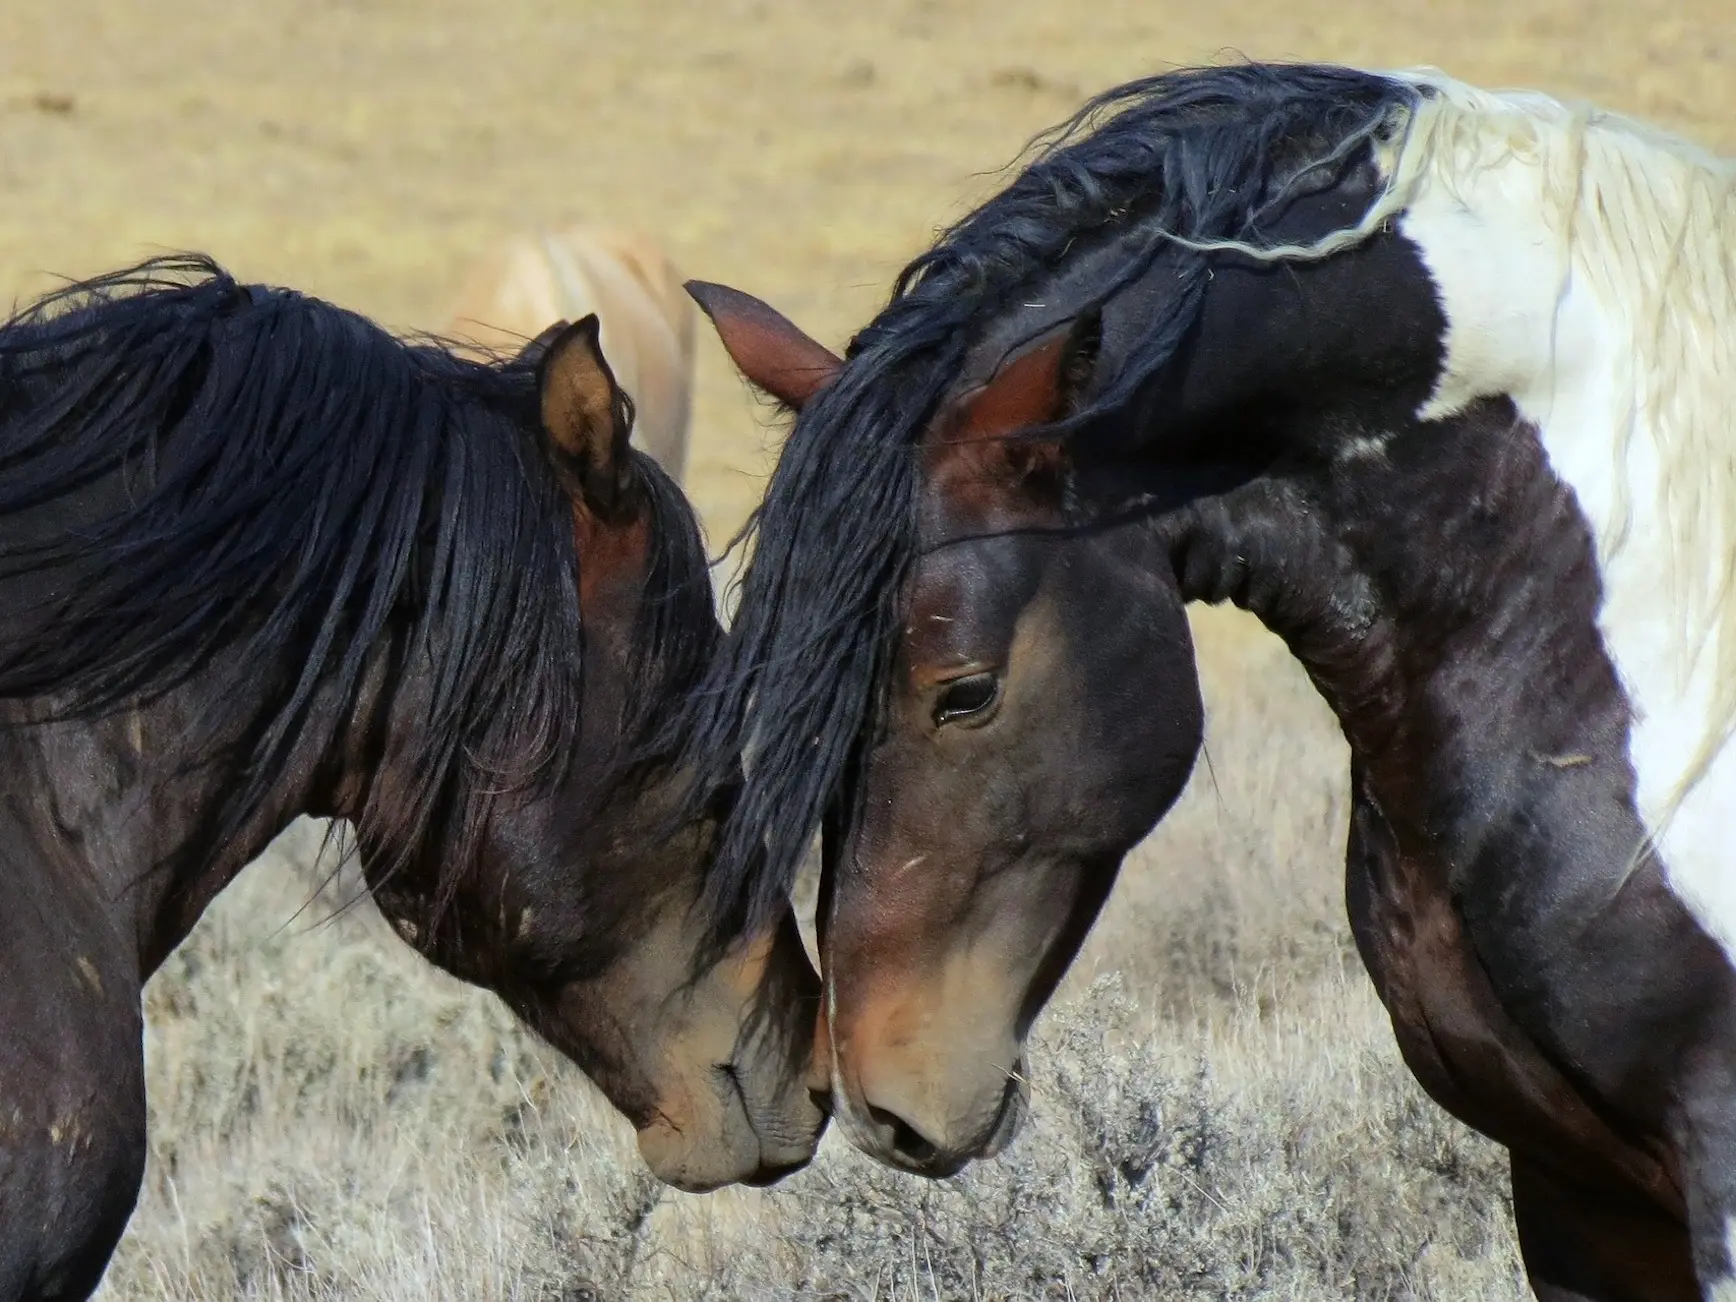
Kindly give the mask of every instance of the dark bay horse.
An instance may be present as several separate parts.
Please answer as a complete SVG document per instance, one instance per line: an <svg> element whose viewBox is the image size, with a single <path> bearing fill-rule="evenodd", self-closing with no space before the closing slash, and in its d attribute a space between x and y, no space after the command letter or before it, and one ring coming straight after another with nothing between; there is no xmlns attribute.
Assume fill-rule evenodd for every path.
<svg viewBox="0 0 1736 1302"><path fill-rule="evenodd" d="M919 257L841 361L755 299L713 286L695 289L746 376L800 413L763 507L736 631L693 720L717 773L745 752L750 776L726 828L713 902L722 918L767 917L815 825L827 830L822 952L837 1115L856 1144L905 1169L939 1175L999 1148L1017 1126L1023 1037L1104 901L1123 855L1173 803L1201 745L1202 711L1183 603L1235 601L1282 636L1337 714L1353 751L1346 896L1356 940L1411 1069L1440 1104L1509 1147L1519 1237L1534 1289L1546 1299L1736 1298L1736 745L1736 169L1635 123L1527 93L1489 94L1432 73L1381 75L1332 67L1247 65L1161 75L1108 93L1045 145L1016 180Z"/></svg>
<svg viewBox="0 0 1736 1302"><path fill-rule="evenodd" d="M667 830L678 786L669 763L640 743L701 671L719 636L695 517L669 477L627 444L632 412L600 353L596 318L546 333L519 357L484 363L397 340L363 318L291 291L238 284L214 264L197 259L157 263L69 289L0 329L0 878L0 1299L84 1297L93 1289L134 1203L146 1154L139 989L221 889L293 816L305 812L351 820L373 896L404 938L438 966L490 989L588 1072L638 1129L642 1154L661 1178L687 1189L769 1179L808 1160L823 1122L806 1080L818 986L789 915L719 946L696 908L720 803Z"/></svg>

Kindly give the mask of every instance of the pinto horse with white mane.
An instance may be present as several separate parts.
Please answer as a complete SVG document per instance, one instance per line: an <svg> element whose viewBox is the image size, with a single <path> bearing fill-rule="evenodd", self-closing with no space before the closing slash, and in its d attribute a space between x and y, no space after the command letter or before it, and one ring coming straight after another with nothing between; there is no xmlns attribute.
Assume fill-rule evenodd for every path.
<svg viewBox="0 0 1736 1302"><path fill-rule="evenodd" d="M1203 718L1184 602L1233 600L1283 637L1336 713L1353 752L1346 897L1356 940L1410 1067L1436 1101L1509 1148L1518 1233L1533 1287L1547 1300L1736 1298L1736 744L1736 174L1728 163L1622 118L1528 93L1488 93L1437 74L1247 64L1162 75L1107 93L1044 145L1022 173L904 272L889 304L838 359L758 300L715 286L695 288L744 374L799 413L764 504L731 646L693 702L699 759L723 776L745 750L752 768L725 833L712 901L727 920L774 909L815 826L827 832L820 930L836 1117L856 1144L904 1169L939 1175L997 1150L1017 1128L1023 1038L1104 901L1123 856L1171 806L1196 760Z"/></svg>
<svg viewBox="0 0 1736 1302"><path fill-rule="evenodd" d="M163 260L66 290L0 327L0 967L0 1301L87 1297L134 1206L147 1152L140 988L244 864L299 812L351 821L368 889L405 941L441 968L490 989L589 1074L635 1127L654 1173L689 1190L774 1178L808 1160L824 1121L807 1081L818 985L788 909L763 934L714 937L696 915L720 801L668 826L681 784L669 755L646 745L715 649L719 630L695 517L672 480L628 444L630 408L599 349L596 318L551 328L519 356L480 362L397 340L366 319L288 290L240 284L205 259Z"/></svg>
<svg viewBox="0 0 1736 1302"><path fill-rule="evenodd" d="M484 352L514 352L556 320L577 320L594 313L601 322L603 349L617 378L635 405L634 440L678 482L682 481L688 448L696 314L692 302L682 290L680 275L663 252L645 235L606 227L574 226L557 231L511 237L478 261L464 282L441 333Z"/></svg>

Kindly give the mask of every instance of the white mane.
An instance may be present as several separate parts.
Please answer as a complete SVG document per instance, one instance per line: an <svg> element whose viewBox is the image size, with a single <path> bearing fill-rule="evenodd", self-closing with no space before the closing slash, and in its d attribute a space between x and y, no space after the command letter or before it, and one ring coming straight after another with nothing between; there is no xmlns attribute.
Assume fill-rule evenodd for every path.
<svg viewBox="0 0 1736 1302"><path fill-rule="evenodd" d="M1197 250L1232 250L1263 261L1313 261L1330 256L1398 223L1424 193L1512 188L1506 213L1524 212L1544 233L1543 248L1527 249L1531 271L1541 264L1551 272L1556 315L1539 379L1547 389L1586 360L1555 351L1561 310L1577 285L1593 294L1618 336L1604 384L1616 409L1599 415L1614 424L1607 473L1616 487L1609 509L1593 521L1604 571L1636 538L1666 553L1652 581L1668 603L1679 692L1706 700L1696 754L1682 756L1673 794L1651 813L1666 822L1736 732L1736 163L1638 121L1585 104L1571 105L1535 91L1484 91L1429 68L1383 74L1425 92L1417 107L1369 135L1388 185L1361 221L1308 244L1263 247L1232 240L1197 241L1172 233L1170 240ZM1448 376L1432 407L1442 415L1475 396L1494 396L1513 368L1488 357L1484 372ZM1655 467L1655 491L1635 497L1630 481L1636 460ZM1503 233L1491 231L1491 252Z"/></svg>
<svg viewBox="0 0 1736 1302"><path fill-rule="evenodd" d="M1557 303L1564 302L1574 278L1581 278L1623 332L1612 386L1619 430L1611 472L1620 491L1610 520L1596 521L1605 568L1643 529L1664 540L1669 561L1654 579L1668 599L1683 682L1710 656L1714 691L1698 753L1690 758L1674 798L1679 800L1703 774L1736 725L1736 165L1681 139L1613 113L1531 92L1487 92L1426 69L1395 75L1431 92L1416 111L1390 164L1391 184L1375 215L1385 221L1402 211L1425 182L1453 190L1479 172L1516 161L1539 183L1560 280ZM1658 471L1655 498L1635 501L1624 469L1637 439L1649 440Z"/></svg>

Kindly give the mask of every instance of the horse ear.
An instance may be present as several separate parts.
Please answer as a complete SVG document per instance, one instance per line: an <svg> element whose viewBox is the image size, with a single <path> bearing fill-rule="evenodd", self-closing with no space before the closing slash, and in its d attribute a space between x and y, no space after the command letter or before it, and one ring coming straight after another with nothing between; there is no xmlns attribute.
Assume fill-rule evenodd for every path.
<svg viewBox="0 0 1736 1302"><path fill-rule="evenodd" d="M528 366L537 366L558 337L569 328L570 324L567 320L559 320L548 326L521 348L516 359L519 363Z"/></svg>
<svg viewBox="0 0 1736 1302"><path fill-rule="evenodd" d="M1003 438L1050 423L1068 413L1091 376L1101 339L1101 315L1094 310L1075 318L1010 361L1003 362L982 386L957 398L944 425L946 440L971 442Z"/></svg>
<svg viewBox="0 0 1736 1302"><path fill-rule="evenodd" d="M564 470L569 473L585 505L602 515L611 514L631 483L633 468L628 443L631 426L631 407L601 351L599 318L593 313L573 324L555 329L537 364L541 419Z"/></svg>
<svg viewBox="0 0 1736 1302"><path fill-rule="evenodd" d="M727 352L745 378L789 408L799 411L814 395L834 378L843 361L763 301L730 287L701 281L688 281L685 287L713 324Z"/></svg>
<svg viewBox="0 0 1736 1302"><path fill-rule="evenodd" d="M1101 338L1101 317L1094 311L1082 314L1001 365L981 386L954 399L937 423L931 444L938 455L958 458L980 474L986 469L994 477L1024 481L1044 472L1052 474L1063 464L1064 450L1058 441L1018 436L1064 417L1074 406L1094 367Z"/></svg>

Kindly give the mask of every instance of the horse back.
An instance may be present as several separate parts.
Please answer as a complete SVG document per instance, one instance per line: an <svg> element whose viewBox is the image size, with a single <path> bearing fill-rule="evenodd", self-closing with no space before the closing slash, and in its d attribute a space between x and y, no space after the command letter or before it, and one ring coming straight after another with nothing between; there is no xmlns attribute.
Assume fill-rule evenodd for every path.
<svg viewBox="0 0 1736 1302"><path fill-rule="evenodd" d="M675 266L651 240L634 232L577 225L557 232L515 234L477 261L455 301L441 333L485 351L513 352L555 321L596 313L601 325L603 349L610 366L636 406L635 441L678 480L685 466L691 400L695 315Z"/></svg>

